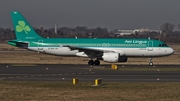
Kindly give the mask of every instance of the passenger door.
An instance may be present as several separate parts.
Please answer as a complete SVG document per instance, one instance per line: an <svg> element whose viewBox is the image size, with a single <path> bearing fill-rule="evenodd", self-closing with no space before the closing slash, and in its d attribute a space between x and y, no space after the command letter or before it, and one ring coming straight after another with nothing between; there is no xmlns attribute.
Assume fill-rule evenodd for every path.
<svg viewBox="0 0 180 101"><path fill-rule="evenodd" d="M38 40L38 49L39 51L43 50L43 40Z"/></svg>
<svg viewBox="0 0 180 101"><path fill-rule="evenodd" d="M153 41L148 41L148 51L153 51Z"/></svg>

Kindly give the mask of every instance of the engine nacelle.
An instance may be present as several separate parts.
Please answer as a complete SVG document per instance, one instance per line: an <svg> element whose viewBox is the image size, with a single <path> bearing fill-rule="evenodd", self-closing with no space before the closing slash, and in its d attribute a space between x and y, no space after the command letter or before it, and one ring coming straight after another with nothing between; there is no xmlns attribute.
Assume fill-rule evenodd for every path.
<svg viewBox="0 0 180 101"><path fill-rule="evenodd" d="M121 55L118 53L103 53L102 59L107 62L127 62L127 57L123 56L119 56Z"/></svg>
<svg viewBox="0 0 180 101"><path fill-rule="evenodd" d="M83 52L80 52L76 53L76 56L85 57L89 57Z"/></svg>

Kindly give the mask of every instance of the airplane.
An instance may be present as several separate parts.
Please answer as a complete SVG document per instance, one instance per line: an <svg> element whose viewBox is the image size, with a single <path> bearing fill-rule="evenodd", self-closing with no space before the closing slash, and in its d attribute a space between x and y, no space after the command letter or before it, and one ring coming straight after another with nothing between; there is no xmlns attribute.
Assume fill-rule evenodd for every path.
<svg viewBox="0 0 180 101"><path fill-rule="evenodd" d="M106 62L114 63L121 62L127 62L128 58L131 57L142 57L149 58L149 65L153 65L152 58L155 57L159 57L168 56L174 53L174 50L163 42L159 40L155 39L147 38L76 38L78 37L72 38L48 38L50 37L44 38L42 37L37 34L32 27L22 15L20 12L16 11L11 11L12 20L16 36L16 39L6 42L10 45L17 47L24 48L33 51L60 56L75 56L91 58L88 62L89 65L100 65L100 60L102 60Z"/></svg>

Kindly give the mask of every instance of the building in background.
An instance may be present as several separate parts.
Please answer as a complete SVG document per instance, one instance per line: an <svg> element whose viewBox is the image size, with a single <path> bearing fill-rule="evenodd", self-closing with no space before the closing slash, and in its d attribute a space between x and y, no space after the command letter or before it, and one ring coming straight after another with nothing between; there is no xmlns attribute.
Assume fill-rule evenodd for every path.
<svg viewBox="0 0 180 101"><path fill-rule="evenodd" d="M117 32L115 34L116 36L121 35L121 36L128 35L133 35L134 34L134 30L117 30Z"/></svg>
<svg viewBox="0 0 180 101"><path fill-rule="evenodd" d="M127 30L117 30L117 32L113 33L116 35L114 36L119 36L132 35L140 35L152 33L162 34L162 31L160 30L153 30L146 28L139 28L141 29Z"/></svg>

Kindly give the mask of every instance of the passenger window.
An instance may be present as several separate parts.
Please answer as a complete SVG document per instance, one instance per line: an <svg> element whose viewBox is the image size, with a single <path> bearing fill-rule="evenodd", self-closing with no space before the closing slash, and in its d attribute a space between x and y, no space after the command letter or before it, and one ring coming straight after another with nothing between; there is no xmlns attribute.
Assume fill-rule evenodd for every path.
<svg viewBox="0 0 180 101"><path fill-rule="evenodd" d="M162 44L162 47L164 47L164 44Z"/></svg>
<svg viewBox="0 0 180 101"><path fill-rule="evenodd" d="M159 47L161 47L161 44L159 44Z"/></svg>

